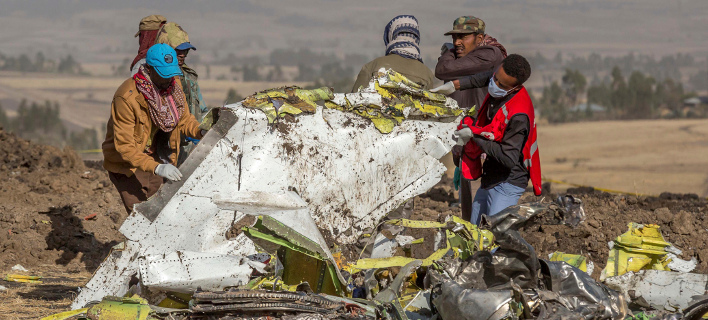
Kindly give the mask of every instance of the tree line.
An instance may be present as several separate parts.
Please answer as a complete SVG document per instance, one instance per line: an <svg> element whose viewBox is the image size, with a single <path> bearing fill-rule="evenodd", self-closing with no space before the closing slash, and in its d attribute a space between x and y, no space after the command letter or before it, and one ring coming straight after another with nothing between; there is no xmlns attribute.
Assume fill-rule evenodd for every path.
<svg viewBox="0 0 708 320"><path fill-rule="evenodd" d="M632 71L627 79L619 67L615 66L612 70L608 81L598 81L588 87L587 78L578 70L566 69L560 82L554 81L543 89L542 96L538 103L541 114L551 122L557 122L576 121L595 118L600 119L643 119L658 118L697 117L706 115L704 110L685 110L683 102L687 97L695 96L695 93L686 93L682 84L667 77L662 80L658 80L651 76L639 71ZM580 102L582 95L586 97L584 105ZM599 106L600 110L595 110L592 105Z"/></svg>
<svg viewBox="0 0 708 320"><path fill-rule="evenodd" d="M0 104L0 126L5 130L12 132L25 139L34 141L40 143L62 147L68 145L78 150L93 149L100 148L99 139L99 133L95 128L85 129L76 132L67 130L60 118L60 105L56 102L46 101L42 104L35 102L28 104L27 100L23 99L18 106L16 117L9 117Z"/></svg>
<svg viewBox="0 0 708 320"><path fill-rule="evenodd" d="M283 82L287 81L312 82L316 87L326 86L333 87L336 92L348 92L353 84L357 73L363 65L369 61L369 57L361 54L346 54L341 57L332 53L319 53L306 48L298 49L274 49L267 57L258 55L239 57L230 52L226 57L215 60L214 65L229 65L233 78L247 82L262 81ZM295 67L297 71L294 76L287 76L282 67Z"/></svg>
<svg viewBox="0 0 708 320"><path fill-rule="evenodd" d="M32 60L27 54L22 54L16 57L0 54L0 70L5 71L34 72L49 72L69 74L85 74L85 73L80 64L75 60L71 54L61 58L57 61L46 58L44 54L40 50Z"/></svg>

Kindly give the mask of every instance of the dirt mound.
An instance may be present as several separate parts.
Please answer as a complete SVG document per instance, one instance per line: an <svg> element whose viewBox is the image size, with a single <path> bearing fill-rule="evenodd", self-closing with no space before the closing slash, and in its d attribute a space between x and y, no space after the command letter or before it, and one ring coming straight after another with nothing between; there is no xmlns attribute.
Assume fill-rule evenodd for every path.
<svg viewBox="0 0 708 320"><path fill-rule="evenodd" d="M116 230L127 215L121 205L119 197L109 180L107 173L103 169L87 168L74 151L69 148L62 150L53 147L35 144L17 137L0 129L0 268L20 263L27 268L42 264L56 264L68 266L68 270L95 269L113 245L122 240L122 235ZM96 216L87 220L83 219L92 215Z"/></svg>
<svg viewBox="0 0 708 320"><path fill-rule="evenodd" d="M535 218L520 230L522 235L535 248L539 258L547 258L550 253L557 251L575 254L581 254L590 259L595 265L593 276L597 279L607 260L609 250L608 243L628 230L627 223L659 224L661 232L666 240L683 251L682 258L687 259L697 257L699 264L695 272L708 274L708 203L695 195L662 194L658 197L641 197L611 194L597 191L591 188L568 189L568 192L582 201L587 218L585 222L575 228L560 224L559 218L549 211ZM416 199L415 213L421 218L428 220L438 220L438 214L443 215L452 214L460 216L460 208L449 208L449 204L455 202L451 179L444 179L427 193ZM540 200L531 193L525 193L520 202L530 202ZM543 197L544 202L550 202L559 195L548 194ZM548 185L545 190L551 190Z"/></svg>
<svg viewBox="0 0 708 320"><path fill-rule="evenodd" d="M584 255L596 264L593 276L598 278L607 261L609 249L608 243L628 230L628 223L656 224L660 226L660 230L665 239L683 251L682 258L687 259L695 256L699 263L695 272L708 274L708 216L706 216L708 205L705 200L693 195L679 195L665 194L659 197L632 196L612 194L593 190L580 190L568 189L569 193L582 200L587 217L586 222L575 228L557 224L552 217L542 216L532 221L522 230L522 234L528 242L534 246L539 256L544 257L555 251ZM527 198L533 198L530 194Z"/></svg>

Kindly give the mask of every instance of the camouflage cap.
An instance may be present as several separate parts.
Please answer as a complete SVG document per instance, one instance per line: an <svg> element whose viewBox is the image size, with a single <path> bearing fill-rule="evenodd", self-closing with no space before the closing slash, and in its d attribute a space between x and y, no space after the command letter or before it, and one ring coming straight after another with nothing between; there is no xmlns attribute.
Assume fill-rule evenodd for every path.
<svg viewBox="0 0 708 320"><path fill-rule="evenodd" d="M140 21L139 26L139 31L135 35L137 38L141 31L150 30L158 30L162 24L167 21L165 17L161 15L152 15L145 17Z"/></svg>
<svg viewBox="0 0 708 320"><path fill-rule="evenodd" d="M463 16L456 19L453 24L453 29L443 35L460 34L465 34L472 33L485 34L485 24L483 20L472 16Z"/></svg>
<svg viewBox="0 0 708 320"><path fill-rule="evenodd" d="M169 22L164 25L161 29L157 36L156 40L156 44L162 43L170 45L172 48L176 48L184 43L190 43L189 38L187 33L177 24L173 22Z"/></svg>

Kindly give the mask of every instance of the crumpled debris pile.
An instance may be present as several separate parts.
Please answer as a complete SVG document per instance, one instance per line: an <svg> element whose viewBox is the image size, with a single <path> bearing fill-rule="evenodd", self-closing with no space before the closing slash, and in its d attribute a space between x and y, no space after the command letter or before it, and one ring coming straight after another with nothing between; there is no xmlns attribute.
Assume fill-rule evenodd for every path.
<svg viewBox="0 0 708 320"><path fill-rule="evenodd" d="M234 272L247 279L230 284L218 272L219 266L207 257L180 252L178 257L164 257L161 269L150 271L155 262L141 268L141 282L130 287L125 297L106 297L99 303L79 310L55 315L53 319L95 319L96 315L113 316L117 319L227 319L266 317L288 319L430 319L437 315L441 319L697 319L708 310L708 300L702 299L708 280L705 275L653 270L606 278L606 284L594 281L586 271L571 265L588 266L582 256L557 253L548 260L538 258L533 248L517 232L532 217L551 210L548 204L533 203L510 207L493 217L485 217L481 228L453 216L442 222L409 220L404 218L384 220L370 236L361 259L348 263L335 260L327 249L318 244L317 235L304 234L269 215L258 216L254 225L243 227L243 233L254 241L259 252L231 265L253 267L249 272ZM661 236L652 225L643 235L636 235L640 226L635 224L620 240L632 236L658 247L667 247L669 243L654 241ZM410 247L432 240L436 244L430 257L419 259L410 257ZM406 228L436 230L434 239L407 239L401 236ZM192 266L192 272L181 273L176 266ZM165 279L163 283L146 280L160 275ZM199 265L189 264L194 259L204 261Z"/></svg>
<svg viewBox="0 0 708 320"><path fill-rule="evenodd" d="M636 223L631 223L628 225L629 229L625 234L618 236L616 240L610 243L610 249L609 258L601 276L601 280L611 277L621 275L628 272L636 272L640 270L653 270L689 272L696 268L697 262L695 258L690 261L683 261L676 256L682 252L665 241L659 230L659 226L654 224L649 224L645 225Z"/></svg>
<svg viewBox="0 0 708 320"><path fill-rule="evenodd" d="M558 215L570 226L582 224L585 217L581 202L568 196L555 203L530 203L513 206L492 217L484 217L479 227L453 216L436 221L413 220L407 212L407 200L436 184L445 168L437 161L453 147L447 136L454 124L446 122L452 115L433 108L400 105L409 115L418 116L411 108L435 117L401 122L391 117L391 132L383 135L381 128L349 128L341 125L362 110L329 110L318 99L328 95L325 89L315 93L283 88L280 96L271 91L252 97L250 108L241 104L220 110L219 119L181 168L185 177L181 182L166 184L153 198L137 206L120 229L128 241L115 247L71 306L76 310L48 317L52 320L73 319L389 319L614 319L645 317L655 319L699 318L708 305L708 299L702 298L708 281L705 275L645 269L657 263L642 264L639 271L625 266L598 283L588 274L589 262L581 256L559 253L545 261L518 231L530 220L543 214ZM663 268L668 265L669 244L650 226L631 225L628 234L620 236L614 245L630 254L614 260L617 267L647 253ZM265 152L284 149L282 137L267 129L284 111L293 112L285 103L300 112L299 129L291 138L302 137L303 152L288 154ZM386 72L370 84L371 88L412 88L406 81ZM363 244L359 257L348 262L337 250L337 245ZM349 173L339 160L350 163L369 163ZM246 220L233 238L225 238L226 231ZM402 157L392 159L392 148L402 145ZM316 154L303 151L319 146ZM414 104L425 99L412 97ZM398 84L384 87L388 80Z"/></svg>

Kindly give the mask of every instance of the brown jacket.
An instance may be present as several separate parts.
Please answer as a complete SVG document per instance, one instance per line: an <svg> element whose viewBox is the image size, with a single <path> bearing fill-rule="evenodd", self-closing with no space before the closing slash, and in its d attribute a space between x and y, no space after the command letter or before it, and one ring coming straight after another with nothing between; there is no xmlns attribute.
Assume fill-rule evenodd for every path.
<svg viewBox="0 0 708 320"><path fill-rule="evenodd" d="M129 78L118 88L113 98L110 118L107 124L106 138L102 145L104 160L103 166L108 171L132 176L137 169L153 173L158 164L153 157L144 152L154 125L148 113L148 104L144 97L137 89L134 79ZM170 162L176 166L179 150L180 134L197 139L201 138L199 124L189 112L189 108L185 107L181 118L176 128L170 132L169 141L169 148L173 151L170 156ZM180 81L174 82L181 87Z"/></svg>
<svg viewBox="0 0 708 320"><path fill-rule="evenodd" d="M426 90L430 89L434 79L432 71L421 62L417 60L402 57L396 54L389 54L389 55L378 58L364 65L359 73L351 92L356 92L362 86L366 87L373 76L381 67L389 68L405 76L410 80L423 86Z"/></svg>
<svg viewBox="0 0 708 320"><path fill-rule="evenodd" d="M499 66L504 58L502 51L497 46L488 45L484 45L474 49L465 56L461 58L456 58L455 53L451 50L444 51L438 60L435 70L435 76L439 79L445 81L449 81L476 74L480 72L493 71ZM479 88L456 91L448 96L457 101L459 107L468 109L474 106L479 110L487 93L487 86Z"/></svg>

